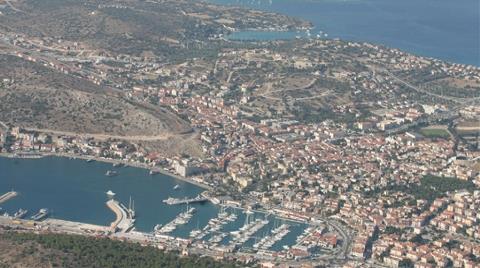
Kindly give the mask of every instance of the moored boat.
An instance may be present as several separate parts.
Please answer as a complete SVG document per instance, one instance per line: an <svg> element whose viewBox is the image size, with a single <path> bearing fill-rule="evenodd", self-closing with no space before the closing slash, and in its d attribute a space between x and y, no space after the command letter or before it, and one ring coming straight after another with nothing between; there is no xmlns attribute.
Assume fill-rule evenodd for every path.
<svg viewBox="0 0 480 268"><path fill-rule="evenodd" d="M105 174L105 176L112 177L118 175L118 174L117 172L112 170L108 170Z"/></svg>
<svg viewBox="0 0 480 268"><path fill-rule="evenodd" d="M43 209L40 209L38 213L31 217L32 220L37 221L41 220L47 217L49 213L49 210L45 208L41 208Z"/></svg>
<svg viewBox="0 0 480 268"><path fill-rule="evenodd" d="M16 219L21 219L25 217L25 216L28 212L29 211L24 209L20 209L16 212L15 213L13 217Z"/></svg>

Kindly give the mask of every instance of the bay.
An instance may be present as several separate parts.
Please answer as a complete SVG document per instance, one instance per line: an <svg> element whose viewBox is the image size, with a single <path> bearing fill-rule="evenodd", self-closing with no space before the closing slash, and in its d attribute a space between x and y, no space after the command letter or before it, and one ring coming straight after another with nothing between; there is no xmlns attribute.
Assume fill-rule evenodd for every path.
<svg viewBox="0 0 480 268"><path fill-rule="evenodd" d="M298 0L210 0L215 3L231 5L237 5L285 14L311 21L315 27L311 34L315 36L321 31L328 34L328 38L339 38L345 40L368 42L385 45L418 55L436 58L452 62L480 66L480 0L463 0L459 1L441 0ZM259 34L240 33L240 39L266 39ZM294 36L297 34L279 33L279 39ZM266 40L271 40L271 33L268 33ZM233 38L237 38L239 33L235 33Z"/></svg>
<svg viewBox="0 0 480 268"><path fill-rule="evenodd" d="M21 208L29 211L28 218L43 208L47 208L51 213L50 217L66 220L107 226L113 221L115 217L112 211L108 209L105 203L108 199L106 192L110 190L116 193L115 199L128 206L131 197L135 205L136 217L135 228L140 231L151 232L156 224L164 225L172 220L180 213L187 210L186 205L167 205L161 201L170 197L182 198L187 197L195 197L204 190L197 186L163 174L149 175L148 170L132 167L114 167L109 163L93 161L89 163L84 160L58 157L46 157L38 159L20 159L0 157L0 194L13 190L20 194L0 206L11 215ZM217 217L220 207L208 202L201 204L190 205L196 208L196 212L190 221L186 224L178 227L171 235L187 238L191 230L205 227L210 219ZM274 245L273 250L281 250L284 245L290 245L294 244L296 237L301 234L306 227L306 225L289 222L292 231L283 239ZM270 230L284 221L261 213L256 213L249 218L269 218L269 224L260 230L245 246L251 246L255 240L269 233ZM242 210L229 208L227 212L237 214L237 220L226 225L223 231L228 232L236 230L245 224L247 215ZM116 170L119 175L111 177L104 176L107 170ZM180 186L178 190L174 190L175 184ZM228 236L223 243L230 241Z"/></svg>

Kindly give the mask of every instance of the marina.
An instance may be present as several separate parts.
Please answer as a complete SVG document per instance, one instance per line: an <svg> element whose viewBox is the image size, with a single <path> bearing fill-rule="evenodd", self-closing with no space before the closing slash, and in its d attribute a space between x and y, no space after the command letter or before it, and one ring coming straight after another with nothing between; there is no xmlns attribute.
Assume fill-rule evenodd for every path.
<svg viewBox="0 0 480 268"><path fill-rule="evenodd" d="M287 224L282 224L281 226L271 230L271 235L269 236L265 236L258 242L253 245L254 248L257 249L267 250L271 248L274 244L282 239L290 232L289 229L290 226Z"/></svg>
<svg viewBox="0 0 480 268"><path fill-rule="evenodd" d="M194 229L190 232L189 237L198 240L200 240L211 234L219 233L227 223L236 222L237 216L235 213L230 213L232 214L227 213L224 207L222 207L217 217L209 220L206 226L202 229ZM222 233L218 234L216 239L211 238L209 241L217 244L227 236ZM220 241L216 242L215 241L219 240L219 236L222 236L222 239Z"/></svg>
<svg viewBox="0 0 480 268"><path fill-rule="evenodd" d="M155 234L164 234L169 233L173 231L180 225L184 225L189 222L193 215L193 214L196 210L195 208L191 207L186 209L188 210L187 211L180 213L175 219L164 226L158 225L155 226L154 231Z"/></svg>
<svg viewBox="0 0 480 268"><path fill-rule="evenodd" d="M269 221L265 219L264 220L260 219L256 219L252 221L251 222L247 221L244 226L242 226L239 230L231 232L232 236L233 236L232 240L230 244L237 245L235 246L240 246L242 245L249 240L252 239L252 236L266 225L270 222Z"/></svg>
<svg viewBox="0 0 480 268"><path fill-rule="evenodd" d="M275 229L274 222L280 221L273 216L268 216L263 213L214 205L201 195L204 189L162 174L151 176L147 170L125 166L114 180L105 180L105 172L112 169L112 164L99 161L88 162L83 159L73 159L53 157L46 157L38 159L26 159L0 158L0 169L5 172L5 179L0 181L0 192L5 193L13 188L20 194L2 204L3 212L12 220L16 214L18 219L29 220L43 208L48 208L48 215L40 217L42 223L58 225L63 224L74 233L81 231L75 229L85 225L104 226L96 228L116 235L141 233L153 235L162 229L159 235L173 238L186 239L213 247L227 247L231 244L238 248L250 248L261 239L261 235L270 234L270 230ZM296 236L301 234L306 226L302 224L291 223L291 232L273 246L270 250L283 250L284 245L294 245ZM254 218L264 222L256 228L243 229L242 234L243 238L235 236L231 232L238 231L245 226L248 217L248 222L255 222ZM162 201L171 198L181 203L174 202L170 205ZM179 185L178 189L174 190L175 185Z"/></svg>

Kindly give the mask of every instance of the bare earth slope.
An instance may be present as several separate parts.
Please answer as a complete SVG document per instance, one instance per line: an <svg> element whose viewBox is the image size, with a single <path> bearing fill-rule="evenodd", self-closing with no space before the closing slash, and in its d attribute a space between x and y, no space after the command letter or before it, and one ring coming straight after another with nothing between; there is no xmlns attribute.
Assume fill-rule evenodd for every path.
<svg viewBox="0 0 480 268"><path fill-rule="evenodd" d="M0 121L29 128L48 129L59 131L79 133L105 134L123 136L158 136L188 132L190 128L188 124L172 113L158 107L152 108L124 100L118 93L110 89L104 89L86 80L66 75L41 65L26 61L17 57L0 55L0 73L12 81L11 85L7 85L0 89Z"/></svg>

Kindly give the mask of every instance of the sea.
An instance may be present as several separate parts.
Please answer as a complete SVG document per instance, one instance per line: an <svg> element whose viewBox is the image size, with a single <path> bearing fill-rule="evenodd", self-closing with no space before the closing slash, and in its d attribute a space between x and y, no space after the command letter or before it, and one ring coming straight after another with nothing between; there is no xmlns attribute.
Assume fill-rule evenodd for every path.
<svg viewBox="0 0 480 268"><path fill-rule="evenodd" d="M448 0L209 0L215 3L241 6L284 14L304 19L313 23L315 27L310 34L315 37L318 33L323 38L338 38L351 41L369 42L403 50L417 55L441 59L449 62L480 66L480 0L460 0L456 1ZM266 40L292 38L298 36L305 37L304 33L290 32L268 32L262 33L247 31L235 33L228 38L243 40Z"/></svg>
<svg viewBox="0 0 480 268"><path fill-rule="evenodd" d="M43 208L47 208L51 213L48 217L66 220L108 226L114 221L116 215L105 205L108 198L106 192L110 190L116 193L115 199L128 206L131 198L136 214L135 229L144 232L152 232L155 225L160 224L164 225L172 220L180 213L187 210L187 205L167 205L161 201L170 197L194 197L201 193L204 189L184 181L162 174L150 175L148 170L132 167L114 167L109 163L57 157L48 157L37 159L20 159L0 157L0 195L12 190L17 191L19 195L0 205L3 211L12 215L20 209L28 209L27 219ZM280 251L284 245L291 246L307 226L303 224L291 222L258 212L250 215L239 209L227 208L227 212L237 214L237 220L226 225L221 231L227 233L237 230L247 222L256 219L269 219L269 224L257 232L244 246L251 247L256 240L268 234L274 228L284 223L291 224L291 232L271 248ZM221 208L209 202L190 205L196 208L196 212L188 224L180 226L169 235L178 237L188 238L191 230L202 228L207 225L208 221L217 216ZM104 174L109 170L114 170L118 172L117 176L108 177ZM232 237L228 236L222 243L227 244ZM178 189L174 190L175 185L179 185ZM209 239L210 235L204 238Z"/></svg>

